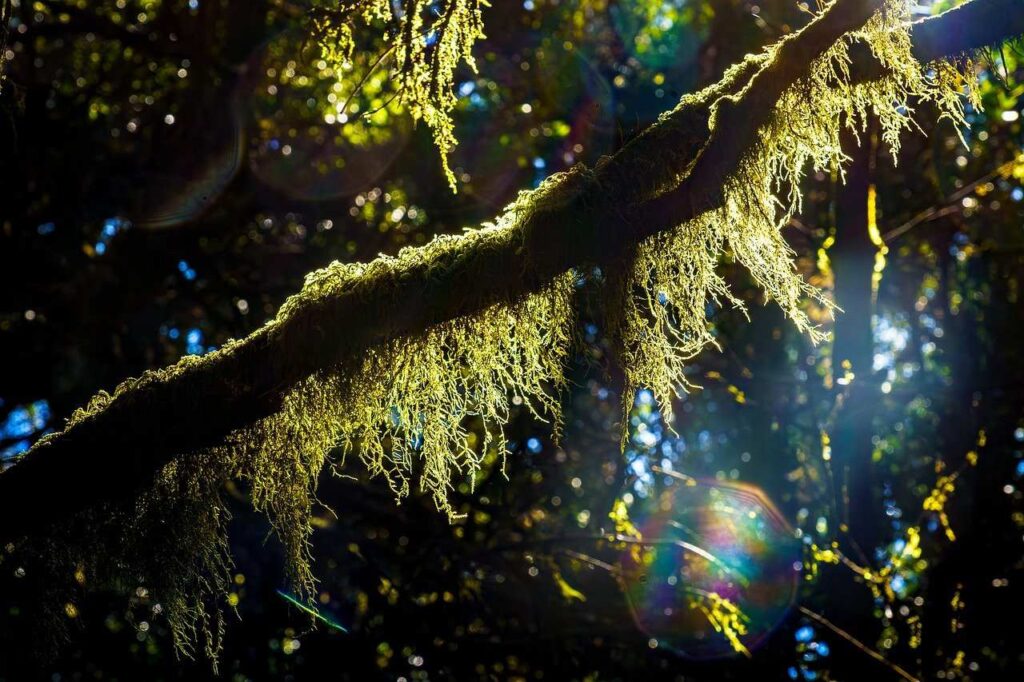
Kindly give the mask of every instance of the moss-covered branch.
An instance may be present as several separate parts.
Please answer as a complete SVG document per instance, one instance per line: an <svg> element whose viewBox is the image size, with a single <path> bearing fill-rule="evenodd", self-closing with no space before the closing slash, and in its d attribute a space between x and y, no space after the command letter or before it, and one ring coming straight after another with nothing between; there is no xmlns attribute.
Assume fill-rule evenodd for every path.
<svg viewBox="0 0 1024 682"><path fill-rule="evenodd" d="M731 296L714 269L726 244L799 325L808 326L797 304L810 292L795 274L777 227L776 207L795 211L803 167L839 163L838 122L871 107L881 108L890 145L908 123L893 105L910 97L932 98L954 119L962 112L952 67L937 67L947 80L928 78L914 59L902 18L876 14L884 0L839 0L801 31L730 70L721 82L684 100L643 134L594 169L576 168L523 195L494 225L366 264L335 264L310 275L302 292L289 300L275 319L242 341L131 380L77 412L63 431L45 438L0 479L0 543L53 533L82 510L118 508L124 517L109 524L139 541L145 555L175 556L195 550L199 558L171 570L156 560L140 566L181 601L182 635L211 629L192 586L218 584L196 578L196 571L216 572L223 563L218 487L228 476L249 479L255 504L268 513L283 539L297 586L309 586L306 542L312 491L328 450L339 441L355 446L372 470L386 475L400 494L407 491L412 458L442 508L452 472L472 473L485 451L469 445L460 420L470 414L500 428L507 414L509 392L527 396L538 412L558 413L548 384L558 383L571 335L571 269L594 264L620 264L628 253L631 263L618 287L616 330L630 383L651 385L662 401L681 378L680 364L709 341L703 315L705 298ZM878 82L862 88L849 68L851 43L860 27L880 67ZM952 36L959 20L939 17L915 29L934 51L945 26ZM1002 6L1004 27L1024 18L1024 2L1007 7L1004 0L973 0L970 6ZM196 529L155 535L155 529L173 528L160 514L191 520ZM980 43L950 38L954 53L992 39L978 32ZM143 563L126 546L124 563ZM656 293L633 294L653 280ZM35 504L45 490L47 504Z"/></svg>
<svg viewBox="0 0 1024 682"><path fill-rule="evenodd" d="M388 282L363 281L356 291L319 302L282 325L271 325L201 361L184 361L175 371L156 374L120 394L102 410L40 444L0 478L0 535L5 541L28 533L98 501L126 497L147 484L169 458L219 442L227 433L278 410L284 392L296 382L352 352L374 346L387 339L478 310L496 300L512 300L537 289L572 266L614 259L625 243L673 226L714 203L721 181L758 128L758 112L806 67L809 55L825 49L873 4L846 0L815 22L770 70L760 70L760 60L751 58L689 105L677 107L598 169L601 192L583 192L568 204L542 212L518 228L518 238L500 246L484 240L466 240L463 248L453 247L437 262L415 262L399 275L380 273ZM954 54L1016 35L1024 26L1024 4L1014 0L975 0L961 9L920 23L913 35L928 35L924 55ZM629 211L609 210L606 205L644 194L638 188L654 190L684 173L707 139L710 104L721 95L736 91L755 70L758 84L741 102L725 109L733 123L722 127L696 169L677 189ZM997 26L964 34L962 22L955 14L976 6L976 14L999 17ZM648 163L654 152L671 148L677 161L669 167ZM47 505L33 504L42 490L49 490ZM634 229L623 229L622 217Z"/></svg>
<svg viewBox="0 0 1024 682"><path fill-rule="evenodd" d="M62 432L41 442L0 478L0 537L5 541L27 534L98 501L128 497L147 484L170 459L220 442L229 432L278 411L284 394L299 381L351 354L442 321L472 313L497 300L514 300L541 287L575 265L614 258L624 238L635 239L613 215L598 221L593 219L605 211L603 192L585 191L562 206L540 212L516 228L514 238L458 240L433 260L411 260L399 273L383 269L363 277L356 289L310 304L286 321L265 326L244 340L201 359L187 358L170 370L147 375ZM657 189L683 173L706 139L710 105L716 95L736 90L759 65L752 60L709 90L697 105L679 107L617 154L601 171L604 189L647 187ZM678 162L668 167L649 162L655 150L673 149ZM38 491L49 490L47 505L33 504ZM828 27L834 15L827 15L816 23ZM847 29L845 22L832 32L835 38ZM679 222L662 220L662 230ZM841 6L858 5L860 0L847 0Z"/></svg>

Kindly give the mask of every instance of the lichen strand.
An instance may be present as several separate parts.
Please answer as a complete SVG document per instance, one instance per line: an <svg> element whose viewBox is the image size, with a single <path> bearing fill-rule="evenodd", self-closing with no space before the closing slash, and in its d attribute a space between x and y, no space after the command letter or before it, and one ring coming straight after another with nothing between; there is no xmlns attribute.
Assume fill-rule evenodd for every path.
<svg viewBox="0 0 1024 682"><path fill-rule="evenodd" d="M456 178L448 164L448 156L457 144L452 117L457 98L454 92L454 72L462 63L475 71L472 49L477 40L484 38L482 9L489 4L484 0L449 0L439 3L428 0L408 0L398 3L387 0L370 0L366 2L342 2L336 11L319 13L313 23L325 56L337 65L350 61L358 29L382 21L387 27L387 46L384 56L393 53L393 75L397 80L401 101L415 120L423 120L432 131L435 144L440 152L443 169L452 191L456 190Z"/></svg>
<svg viewBox="0 0 1024 682"><path fill-rule="evenodd" d="M104 503L21 543L10 558L23 567L27 588L35 597L32 625L40 653L47 657L57 651L79 611L77 604L81 589L113 588L129 593L128 621L148 621L165 613L177 653L193 658L199 646L215 665L225 630L224 600L230 591L232 562L227 543L228 512L222 495L233 464L213 449L170 464L161 471L149 492L121 504Z"/></svg>
<svg viewBox="0 0 1024 682"><path fill-rule="evenodd" d="M571 280L563 276L544 292L510 306L494 306L474 318L458 320L435 327L421 337L391 343L368 354L358 372L347 378L350 403L340 428L347 450L357 450L370 471L385 475L399 497L406 494L417 457L422 463L420 474L421 488L431 492L439 509L456 515L447 498L454 472L472 478L486 452L497 452L503 457L507 447L501 428L508 420L512 400L519 397L541 418L554 420L554 431L560 431L559 397L550 387L561 387L571 335ZM482 444L464 426L465 416L474 415L484 423Z"/></svg>
<svg viewBox="0 0 1024 682"><path fill-rule="evenodd" d="M687 361L715 339L705 311L709 302L743 308L715 267L728 252L745 267L770 299L775 300L798 327L816 341L823 338L801 307L809 298L830 305L818 290L806 283L795 269L792 252L780 232L800 208L800 182L806 170L841 170L847 160L839 141L843 126L862 134L870 114L879 118L882 137L896 157L902 133L914 127L913 106L923 102L933 103L942 117L964 125L964 93L967 89L975 106L979 104L963 72L948 62L921 65L911 55L907 6L901 0L892 0L861 29L844 37L812 64L807 75L781 95L768 121L759 131L758 144L747 152L739 169L726 183L722 206L639 245L631 272L622 282L610 310L627 384L625 411L627 415L634 390L645 386L653 391L668 419L672 419L672 399L689 386L683 371ZM849 50L854 41L866 41L887 75L878 81L851 83ZM712 105L712 134L729 134L715 129L715 109ZM762 58L769 62L776 56L774 46Z"/></svg>

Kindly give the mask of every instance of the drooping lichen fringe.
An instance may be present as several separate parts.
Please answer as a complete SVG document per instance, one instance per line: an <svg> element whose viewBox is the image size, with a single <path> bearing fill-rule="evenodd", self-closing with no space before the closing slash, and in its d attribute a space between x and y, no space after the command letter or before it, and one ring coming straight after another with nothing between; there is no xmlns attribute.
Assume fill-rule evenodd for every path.
<svg viewBox="0 0 1024 682"><path fill-rule="evenodd" d="M801 305L810 298L829 308L832 304L796 272L791 251L780 231L801 208L800 183L806 170L840 170L847 159L839 141L843 127L862 133L871 114L879 119L882 138L896 157L902 133L914 127L914 105L931 101L943 117L964 125L964 91L970 92L974 106L980 106L962 72L946 61L923 66L913 58L906 23L910 18L904 2L892 0L861 29L844 37L811 64L807 75L782 94L754 149L748 150L738 172L727 181L721 208L702 214L673 230L655 236L639 246L631 273L624 281L611 311L629 396L640 387L651 388L668 420L672 420L672 398L689 386L683 371L686 363L706 345L717 345L705 311L709 302L743 307L715 268L727 250L742 264L769 298L775 300L797 327L817 342L824 336L810 321ZM865 41L883 68L884 78L866 83L851 83L849 50L854 41ZM762 58L768 64L775 56L771 47Z"/></svg>
<svg viewBox="0 0 1024 682"><path fill-rule="evenodd" d="M68 552L57 554L33 547L31 553L46 559L54 578L66 578L80 561L89 563L89 584L143 585L159 598L169 619L178 651L192 656L196 640L204 641L207 654L216 658L225 624L218 600L229 591L231 563L226 540L227 511L221 492L226 481L243 480L253 506L266 514L283 546L289 579L300 596L309 598L316 584L310 565L309 536L318 477L334 449L358 455L370 473L384 476L399 499L409 494L414 475L442 511L454 519L458 514L447 498L457 476L472 479L487 455L503 458L507 448L503 432L514 400L551 424L556 435L561 429L560 395L576 328L574 307L575 275L569 271L521 300L495 304L476 314L443 322L415 335L396 338L305 379L286 392L279 411L227 436L224 444L176 459L161 470L152 489L126 508L102 507L55 536ZM446 262L466 251L466 240L480 242L482 249L502 248L520 237L516 227L537 212L562 204L586 188L590 175L579 170L522 194L494 224L457 236L443 236L422 247L364 264L334 264L310 274L301 292L287 300L270 326L282 326L320 301L349 291L385 300L396 279L416 265ZM102 391L69 419L67 430L105 410L114 401L233 350L231 343L206 357L188 356L172 367L123 382L112 395ZM466 427L471 418L479 428Z"/></svg>
<svg viewBox="0 0 1024 682"><path fill-rule="evenodd" d="M482 9L489 4L484 0L453 0L440 4L426 0L412 0L400 4L387 0L342 0L337 10L317 13L314 23L325 58L338 65L350 62L354 48L356 24L368 25L379 22L396 27L390 49L394 51L394 75L398 82L399 96L414 120L423 120L431 130L441 158L443 170L453 191L456 187L456 178L449 166L448 156L457 144L452 116L457 100L454 90L454 72L462 63L476 71L472 50L476 41L485 37L483 32Z"/></svg>
<svg viewBox="0 0 1024 682"><path fill-rule="evenodd" d="M448 497L457 479L472 479L486 456L504 457L504 431L514 398L560 429L559 393L575 333L574 274L566 271L535 293L389 340L309 376L288 390L278 412L230 434L222 445L177 458L162 469L152 490L127 507L94 509L83 522L58 531L48 542L62 545L61 553L35 546L55 575L70 575L81 562L92 581L146 586L164 605L180 652L190 654L197 638L212 657L219 650L224 621L216 602L228 591L231 564L226 542L225 481L242 480L255 507L266 513L285 549L288 573L299 596L310 597L315 584L310 564L310 522L320 470L341 464L328 456L337 449L358 456L370 472L384 476L399 498L409 493L414 479L450 517L457 514ZM861 30L840 41L809 67L808 75L784 93L739 170L725 183L723 205L639 244L621 269L626 273L606 296L627 384L625 402L641 385L652 389L669 418L674 391L686 389L684 364L715 339L705 314L709 301L742 307L717 269L722 256L730 251L771 298L813 339L821 338L801 307L808 298L828 302L799 276L781 230L800 205L799 183L806 169L839 169L845 160L838 138L843 125L860 131L869 112L879 117L884 140L896 151L901 133L911 127L914 102L933 101L942 115L962 124L964 77L951 64L918 65L911 56L903 3L892 1ZM495 224L364 264L334 264L309 275L301 292L287 301L269 327L281 326L337 295L355 292L369 300L386 302L400 277L414 267L435 267L491 249L513 246L534 214L564 205L593 190L595 174L578 168L521 195ZM230 343L223 350L124 382L112 396L102 393L71 417L69 429L151 382L165 381L234 348ZM627 205L670 189L681 178L656 168L631 188L625 166L615 166L600 182L614 181L616 196ZM685 126L687 106L706 111L708 97L736 92L732 82L772 64L773 48L728 72L724 85L687 98L662 121ZM880 82L851 84L848 50L852 40L866 40L887 74ZM657 133L638 143L657 148ZM707 117L694 115L695 124L706 128ZM477 431L466 426L471 419L484 425ZM694 132L693 140L707 136L704 128Z"/></svg>

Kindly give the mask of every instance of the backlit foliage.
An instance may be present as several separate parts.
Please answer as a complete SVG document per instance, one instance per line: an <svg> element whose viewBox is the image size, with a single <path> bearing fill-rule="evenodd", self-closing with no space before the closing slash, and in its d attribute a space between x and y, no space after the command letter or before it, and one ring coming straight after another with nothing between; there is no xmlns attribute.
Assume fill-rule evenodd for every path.
<svg viewBox="0 0 1024 682"><path fill-rule="evenodd" d="M722 597L716 593L712 592L707 594L698 594L693 597L689 606L702 612L715 630L725 636L734 650L749 657L751 653L742 642L741 637L747 634L747 624L749 620L738 607L728 599Z"/></svg>
<svg viewBox="0 0 1024 682"><path fill-rule="evenodd" d="M505 456L503 431L512 403L521 402L559 428L559 390L573 342L575 273L568 272L521 300L496 303L479 313L445 322L413 336L398 337L307 378L288 392L280 412L231 434L222 446L181 457L165 468L152 491L126 512L94 511L95 518L110 519L95 531L119 534L125 541L101 553L88 551L96 538L61 538L78 561L97 556L96 574L107 580L144 580L163 596L179 647L187 654L198 637L214 655L224 626L216 603L228 588L230 559L226 551L223 482L236 478L246 482L253 504L267 514L285 548L289 575L300 598L309 598L314 586L308 547L317 478L335 447L359 456L370 472L385 476L399 498L408 495L414 476L443 512L456 514L448 498L455 477L472 477L488 455ZM896 151L900 134L912 126L911 102L934 101L943 115L961 121L964 78L949 64L920 65L911 57L904 4L892 1L860 31L842 39L809 67L808 76L784 93L737 172L725 185L725 204L642 244L610 296L630 405L634 388L650 387L668 416L674 391L685 386L684 364L714 339L705 318L708 304L741 305L717 270L722 257L734 257L802 330L820 338L801 305L821 295L798 276L779 229L800 206L799 182L807 168L834 170L845 161L838 139L843 124L858 130L870 110L880 117L884 140ZM392 44L403 100L413 115L430 125L443 156L452 149L452 73L461 60L471 64L471 43L482 35L481 0L450 0L435 17L421 0L402 3L402 14L387 0L343 3L339 11L322 15L318 33L335 60L350 61L354 47L353 23L384 23L397 33ZM493 225L363 264L335 264L308 275L304 289L283 306L269 331L324 299L354 292L363 298L387 298L389 289L413 266L449 263L455 257L510 245L537 213L565 203L587 187L585 171L555 177L517 199ZM230 343L221 350L121 384L112 397L102 394L70 419L70 429L148 383L167 380L236 347ZM875 82L853 84L849 72L849 44L866 39L888 75ZM741 649L742 613L713 594L703 606L711 623ZM714 131L716 87L683 99L676 111L711 106ZM772 64L777 46L733 70L726 82ZM670 186L621 189L623 196L661 193ZM482 421L483 429L469 429L470 419Z"/></svg>
<svg viewBox="0 0 1024 682"><path fill-rule="evenodd" d="M890 649L898 636L893 624L893 613L898 612L904 616L909 635L907 643L912 650L921 645L921 609L924 604L922 578L940 553L936 536L927 534L920 520L898 533L894 541L878 552L879 565L859 563L841 550L837 539L824 548L811 541L807 547L805 580L816 580L822 565L841 566L857 578L871 594L875 604L881 607L883 630L879 638L879 648ZM944 474L947 465L940 459L935 466L937 476L934 486L922 502L922 511L936 517L944 539L950 543L957 542L946 508L957 491L957 481L967 468L977 466L978 450L968 452L963 466L951 474ZM951 607L954 613L961 607L959 590L953 595ZM983 430L978 437L978 449L985 447L986 436ZM959 627L954 614L953 633Z"/></svg>
<svg viewBox="0 0 1024 682"><path fill-rule="evenodd" d="M390 0L343 0L337 8L317 14L316 30L327 58L336 64L348 64L352 58L358 30L379 22L386 25L389 45L381 58L384 62L390 52L394 54L394 76L398 82L399 96L414 119L424 121L432 130L450 186L455 189L455 177L448 164L448 155L456 144L451 115L457 100L453 88L454 71L463 63L475 70L472 48L477 39L483 38L482 8L487 5L486 0L450 0L440 3L417 0L395 3Z"/></svg>

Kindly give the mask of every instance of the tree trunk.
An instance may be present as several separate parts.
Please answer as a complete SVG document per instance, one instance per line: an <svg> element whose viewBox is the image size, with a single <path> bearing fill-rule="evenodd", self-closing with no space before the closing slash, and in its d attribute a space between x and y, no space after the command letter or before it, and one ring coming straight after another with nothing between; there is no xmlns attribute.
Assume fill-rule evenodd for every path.
<svg viewBox="0 0 1024 682"><path fill-rule="evenodd" d="M829 252L835 279L834 288L836 303L844 311L836 317L832 358L833 374L838 381L849 368L855 378L849 386L836 386L845 395L831 436L838 520L847 526L850 539L863 555L870 557L874 549L884 538L881 520L883 512L878 502L872 469L872 419L878 388L873 378L873 341L872 318L874 311L873 274L878 247L873 243L868 226L874 218L874 195L873 176L878 143L873 124L866 133L861 133L860 145L850 132L843 141L844 150L853 159L846 173L846 184L840 186L835 205L835 243ZM850 518L849 509L859 510L856 518Z"/></svg>

